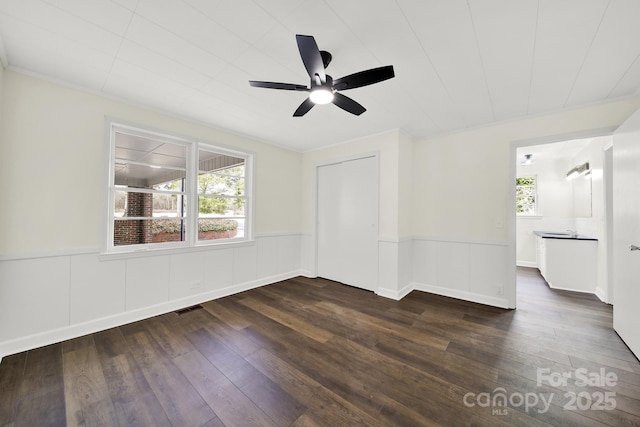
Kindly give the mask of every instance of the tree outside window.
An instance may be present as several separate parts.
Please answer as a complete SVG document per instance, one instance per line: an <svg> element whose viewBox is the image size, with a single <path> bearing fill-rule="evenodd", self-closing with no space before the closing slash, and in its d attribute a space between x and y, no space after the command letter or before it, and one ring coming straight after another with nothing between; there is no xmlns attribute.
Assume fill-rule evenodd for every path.
<svg viewBox="0 0 640 427"><path fill-rule="evenodd" d="M537 215L537 199L536 176L530 176L528 177L522 177L516 178L516 213L523 216L530 215Z"/></svg>

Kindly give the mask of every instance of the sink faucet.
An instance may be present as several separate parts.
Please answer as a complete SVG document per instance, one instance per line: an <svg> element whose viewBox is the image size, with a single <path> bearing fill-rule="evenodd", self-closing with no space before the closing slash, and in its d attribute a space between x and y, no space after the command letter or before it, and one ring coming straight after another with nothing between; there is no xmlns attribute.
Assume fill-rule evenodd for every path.
<svg viewBox="0 0 640 427"><path fill-rule="evenodd" d="M577 237L577 232L576 230L572 230L568 229L569 230L565 230L567 231L572 235L570 236L574 238Z"/></svg>

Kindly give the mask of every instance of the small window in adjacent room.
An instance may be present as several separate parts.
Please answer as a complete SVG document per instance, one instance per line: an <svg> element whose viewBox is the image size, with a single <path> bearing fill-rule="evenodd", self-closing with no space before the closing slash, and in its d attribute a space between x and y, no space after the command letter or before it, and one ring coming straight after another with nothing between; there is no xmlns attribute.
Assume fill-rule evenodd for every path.
<svg viewBox="0 0 640 427"><path fill-rule="evenodd" d="M522 216L532 216L538 214L537 205L537 199L536 176L529 176L523 177L516 178L516 214Z"/></svg>
<svg viewBox="0 0 640 427"><path fill-rule="evenodd" d="M110 123L109 141L110 147L108 234L104 252L125 252L144 249L176 248L236 241L250 240L251 173L252 155L181 137L177 137L128 126Z"/></svg>

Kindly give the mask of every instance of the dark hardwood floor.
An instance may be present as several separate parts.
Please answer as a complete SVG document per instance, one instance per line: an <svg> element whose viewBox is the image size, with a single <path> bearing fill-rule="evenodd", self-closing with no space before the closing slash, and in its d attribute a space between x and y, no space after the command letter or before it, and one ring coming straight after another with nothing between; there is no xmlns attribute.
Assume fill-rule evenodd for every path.
<svg viewBox="0 0 640 427"><path fill-rule="evenodd" d="M0 426L98 425L111 426L370 426L471 425L640 426L640 364L612 329L612 308L589 295L550 290L535 269L518 269L518 310L504 310L414 291L399 302L326 280L298 278L202 304L204 308L164 315L65 342L5 357L0 365Z"/></svg>

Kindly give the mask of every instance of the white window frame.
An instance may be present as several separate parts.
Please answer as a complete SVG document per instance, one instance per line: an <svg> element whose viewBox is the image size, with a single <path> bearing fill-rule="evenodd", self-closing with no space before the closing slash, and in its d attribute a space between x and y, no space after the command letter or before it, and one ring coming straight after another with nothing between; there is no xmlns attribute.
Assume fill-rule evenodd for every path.
<svg viewBox="0 0 640 427"><path fill-rule="evenodd" d="M517 217L535 217L539 216L539 207L538 184L538 176L535 174L524 175L518 176L517 175L516 179L527 178L533 178L534 182L534 198L535 196L534 203L534 213L520 213L516 212ZM516 181L516 189L517 191L518 185ZM517 199L516 204L517 206Z"/></svg>
<svg viewBox="0 0 640 427"><path fill-rule="evenodd" d="M188 137L111 118L105 118L105 144L107 153L105 194L103 198L103 236L100 254L129 254L162 251L183 251L191 249L202 249L208 247L250 243L254 242L254 176L255 154L249 151L239 150L193 137ZM182 190L187 199L187 212L185 216L186 233L184 241L174 242L146 243L114 246L114 207L115 193L123 190L115 186L115 136L116 132L158 140L186 147L186 187ZM198 221L199 217L198 200L198 154L200 149L207 151L244 159L245 175L244 198L245 202L244 215L244 236L224 239L198 240ZM127 191L161 193L166 191L152 191L140 189L127 189Z"/></svg>

